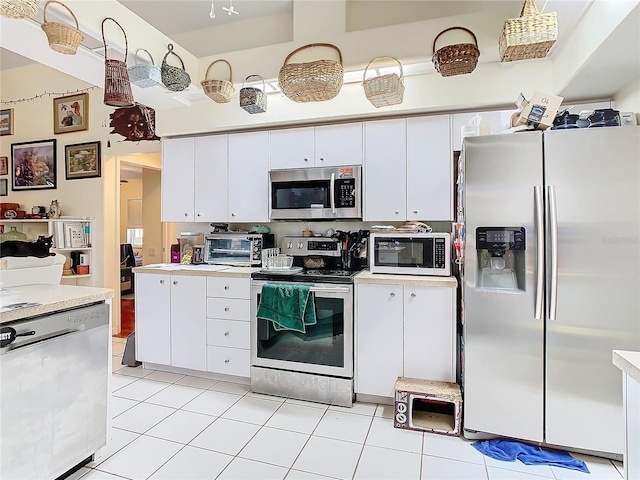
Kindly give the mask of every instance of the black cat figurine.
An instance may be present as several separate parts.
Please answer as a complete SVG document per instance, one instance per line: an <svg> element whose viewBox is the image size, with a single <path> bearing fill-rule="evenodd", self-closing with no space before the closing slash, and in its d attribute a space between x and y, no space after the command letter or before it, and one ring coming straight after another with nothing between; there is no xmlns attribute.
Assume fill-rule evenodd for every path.
<svg viewBox="0 0 640 480"><path fill-rule="evenodd" d="M0 257L24 257L31 256L39 258L42 258L55 255L55 253L49 251L53 244L52 240L53 236L45 237L40 235L36 241L30 242L15 240L8 240L0 243Z"/></svg>

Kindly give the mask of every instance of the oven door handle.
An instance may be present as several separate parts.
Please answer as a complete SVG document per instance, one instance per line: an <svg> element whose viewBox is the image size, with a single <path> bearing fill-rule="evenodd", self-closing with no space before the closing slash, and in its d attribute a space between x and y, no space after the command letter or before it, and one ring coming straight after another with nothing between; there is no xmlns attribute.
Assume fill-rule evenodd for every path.
<svg viewBox="0 0 640 480"><path fill-rule="evenodd" d="M331 173L330 188L330 201L332 215L336 213L335 198L335 173Z"/></svg>
<svg viewBox="0 0 640 480"><path fill-rule="evenodd" d="M347 287L311 287L310 291L316 293L326 293L343 292L347 293L351 290Z"/></svg>

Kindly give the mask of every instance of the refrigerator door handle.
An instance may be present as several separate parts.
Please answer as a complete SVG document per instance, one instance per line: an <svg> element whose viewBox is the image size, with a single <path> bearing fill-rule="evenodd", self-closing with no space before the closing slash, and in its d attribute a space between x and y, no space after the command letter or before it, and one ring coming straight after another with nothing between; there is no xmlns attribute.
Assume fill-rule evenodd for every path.
<svg viewBox="0 0 640 480"><path fill-rule="evenodd" d="M558 271L558 222L557 215L556 192L555 186L551 185L547 187L548 203L549 235L551 251L550 252L551 262L550 269L551 269L549 305L549 311L548 320L556 320L557 308Z"/></svg>
<svg viewBox="0 0 640 480"><path fill-rule="evenodd" d="M535 310L535 320L542 320L543 316L544 282L544 223L543 192L541 186L534 186L535 216L536 246L536 287Z"/></svg>

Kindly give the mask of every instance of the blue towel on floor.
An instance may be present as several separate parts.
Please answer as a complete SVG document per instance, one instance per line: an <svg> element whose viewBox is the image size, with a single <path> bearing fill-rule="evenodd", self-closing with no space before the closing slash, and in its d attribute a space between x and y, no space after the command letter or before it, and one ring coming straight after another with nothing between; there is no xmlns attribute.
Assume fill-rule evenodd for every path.
<svg viewBox="0 0 640 480"><path fill-rule="evenodd" d="M497 460L506 461L514 461L518 459L523 463L527 465L547 465L577 470L586 473L590 473L585 463L572 457L569 453L563 451L551 450L546 450L538 446L534 446L511 440L497 439L477 441L470 444L485 455Z"/></svg>

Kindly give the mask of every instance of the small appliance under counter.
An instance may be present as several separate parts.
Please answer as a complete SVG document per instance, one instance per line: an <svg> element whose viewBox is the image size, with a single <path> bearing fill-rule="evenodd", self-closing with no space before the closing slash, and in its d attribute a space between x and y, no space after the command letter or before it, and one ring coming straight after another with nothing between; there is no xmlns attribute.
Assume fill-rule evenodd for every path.
<svg viewBox="0 0 640 480"><path fill-rule="evenodd" d="M0 291L0 457L6 460L0 466L0 477L27 479L56 478L92 458L95 453L106 445L108 424L107 407L109 396L111 327L110 298L114 295L111 289L54 285L26 285Z"/></svg>

